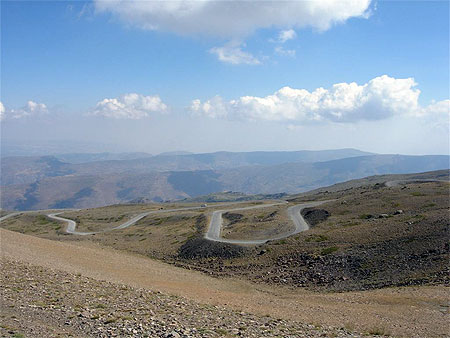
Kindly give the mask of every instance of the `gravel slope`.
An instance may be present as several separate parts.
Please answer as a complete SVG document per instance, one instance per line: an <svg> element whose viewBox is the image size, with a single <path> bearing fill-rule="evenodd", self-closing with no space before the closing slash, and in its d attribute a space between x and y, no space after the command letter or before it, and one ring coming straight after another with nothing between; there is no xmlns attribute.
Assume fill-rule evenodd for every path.
<svg viewBox="0 0 450 338"><path fill-rule="evenodd" d="M93 300L89 293L106 288L101 294L112 304L108 313L115 313L114 301L126 303L129 310L136 311L142 307L138 305L129 307L130 299L138 299L139 290L147 290L184 297L184 302L193 302L228 308L238 312L253 313L258 318L267 315L289 321L288 326L306 330L310 327L295 323L317 323L338 334L344 331L327 327L348 327L364 333L384 332L407 337L443 336L447 331L446 313L441 310L448 296L447 289L440 287L396 288L361 292L325 294L279 287L270 287L234 279L218 279L193 271L178 268L140 256L128 254L86 243L79 246L32 237L0 229L2 255L2 284L5 290L2 294L6 308L2 313L9 316L5 325L11 325L11 321L17 326L36 311L41 311L42 317L38 317L36 326L52 324L58 317L50 307L29 309L25 304L31 304L28 299L40 299L51 303L57 297L56 305L62 308L66 300L81 294L78 308L84 308L84 303L91 310ZM225 323L228 312L216 312L212 315L201 311L197 315L207 322L211 316L214 323ZM108 291L108 283L115 290L125 285L133 290L121 301L121 294ZM74 329L78 331L79 312L71 313L65 315L75 323ZM262 320L251 319L248 323L259 327ZM44 290L51 287L60 292L60 296ZM28 273L21 263L30 264L34 267ZM10 260L21 262L18 266L8 265ZM170 314L176 315L175 306L169 306ZM62 270L72 276L58 277ZM61 289L64 284L72 285L69 290ZM107 319L94 325L105 326ZM239 317L231 317L236 324L240 321ZM255 331L257 335L264 336L265 332ZM181 324L188 328L192 328L192 324ZM57 282L66 279L71 282L67 283ZM12 316L19 317L17 323ZM74 282L72 278L82 277ZM89 283L83 282L87 276Z"/></svg>
<svg viewBox="0 0 450 338"><path fill-rule="evenodd" d="M12 336L19 337L21 333L31 337L77 336L96 337L130 336L137 337L213 337L237 335L248 337L321 337L325 336L342 337L360 337L360 334L352 334L348 330L303 324L296 322L258 316L243 312L233 311L220 306L203 305L189 300L143 289L96 280L78 275L17 262L7 259L2 264L4 286L1 305L2 321L0 331L3 336Z"/></svg>

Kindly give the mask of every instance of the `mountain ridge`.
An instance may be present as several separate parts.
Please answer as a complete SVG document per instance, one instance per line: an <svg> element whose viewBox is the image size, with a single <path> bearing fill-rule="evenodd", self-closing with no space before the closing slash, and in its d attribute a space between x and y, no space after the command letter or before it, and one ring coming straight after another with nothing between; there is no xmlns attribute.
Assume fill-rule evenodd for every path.
<svg viewBox="0 0 450 338"><path fill-rule="evenodd" d="M72 168L47 158L42 170L33 173L34 180L17 184L2 185L2 208L27 210L31 209L66 208L87 208L122 203L138 199L149 200L157 202L179 200L225 191L232 191L248 194L271 194L286 193L291 194L300 193L353 179L382 174L405 174L436 170L448 169L450 157L445 155L410 156L404 155L371 155L321 162L312 162L286 163L269 166L265 165L255 165L215 170L154 171L142 169L104 172L94 166L94 173L79 171L74 173L68 170ZM53 165L62 175L45 176L47 165Z"/></svg>

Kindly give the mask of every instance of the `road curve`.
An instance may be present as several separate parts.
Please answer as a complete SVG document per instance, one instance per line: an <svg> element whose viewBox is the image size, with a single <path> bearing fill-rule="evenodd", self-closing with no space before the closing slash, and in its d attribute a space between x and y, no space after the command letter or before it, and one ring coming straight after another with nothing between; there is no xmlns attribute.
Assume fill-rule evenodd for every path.
<svg viewBox="0 0 450 338"><path fill-rule="evenodd" d="M289 217L294 224L294 229L283 234L260 240L244 240L226 239L221 237L221 233L223 221L222 214L229 211L239 211L270 207L273 206L286 204L289 202L283 201L275 203L258 205L225 210L217 210L212 213L208 230L204 237L205 239L218 242L245 245L255 245L262 244L268 241L282 239L308 229L308 225L301 215L301 210L308 207L315 207L329 201L308 202L289 207L287 210ZM126 228L136 223L143 218L151 214L159 214L171 212L205 209L200 206L198 207L192 207L158 210L150 211L139 214L124 223L117 226L99 231L91 232L82 232L76 230L77 223L73 220L58 216L68 210L59 210L58 212L48 213L47 216L54 220L66 223L66 233L83 236L106 232ZM7 220L5 219L28 212L17 212L6 215L0 218L0 221ZM214 207L226 205L230 205L230 203L213 205ZM72 209L69 211L76 211L80 209Z"/></svg>
<svg viewBox="0 0 450 338"><path fill-rule="evenodd" d="M76 235L91 235L99 233L102 233L114 230L126 228L134 224L143 218L151 214L158 214L172 212L180 211L193 210L204 209L204 207L186 207L188 208L167 209L151 211L145 212L138 215L129 220L124 223L117 226L102 230L103 231L89 232L84 232L76 231L76 222L72 220L58 216L64 212L62 212L47 214L48 217L55 220L64 222L67 224L66 231L68 233Z"/></svg>
<svg viewBox="0 0 450 338"><path fill-rule="evenodd" d="M5 220L11 217L13 217L21 214L24 212L15 212L8 214L4 216L0 217L0 222Z"/></svg>
<svg viewBox="0 0 450 338"><path fill-rule="evenodd" d="M228 239L221 237L221 233L223 222L222 214L225 212L246 210L269 207L288 203L284 201L279 203L268 204L227 210L218 210L213 212L210 222L208 230L204 237L205 239L218 242L243 245L256 245L266 243L267 241L283 239L298 233L309 229L309 226L302 216L301 214L301 210L308 207L315 207L330 201L316 201L304 203L289 207L287 210L288 215L294 224L294 229L282 234L259 240L244 240Z"/></svg>
<svg viewBox="0 0 450 338"><path fill-rule="evenodd" d="M56 215L63 212L72 211L77 211L81 209L52 209L50 210L37 210L21 211L13 212L4 216L0 217L0 222L12 217L24 214L29 214L43 212L48 212L53 211L53 212L57 211L61 211L59 213L55 213L55 215Z"/></svg>

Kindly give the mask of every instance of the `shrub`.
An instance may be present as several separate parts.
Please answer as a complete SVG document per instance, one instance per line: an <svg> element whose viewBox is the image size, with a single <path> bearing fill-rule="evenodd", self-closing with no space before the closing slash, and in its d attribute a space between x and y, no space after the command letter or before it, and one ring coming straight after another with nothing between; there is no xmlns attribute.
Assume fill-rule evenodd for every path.
<svg viewBox="0 0 450 338"><path fill-rule="evenodd" d="M337 251L338 249L338 247L327 247L329 248L325 248L321 251L321 255L327 255Z"/></svg>

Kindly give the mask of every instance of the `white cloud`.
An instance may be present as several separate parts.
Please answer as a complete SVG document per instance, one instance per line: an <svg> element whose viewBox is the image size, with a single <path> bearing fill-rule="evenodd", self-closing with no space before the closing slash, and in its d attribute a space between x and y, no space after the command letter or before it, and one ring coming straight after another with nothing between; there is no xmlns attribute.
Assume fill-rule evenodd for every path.
<svg viewBox="0 0 450 338"><path fill-rule="evenodd" d="M224 38L230 41L242 41L259 29L270 28L281 29L277 42L283 43L296 37L295 29L311 27L320 31L328 30L332 26L344 22L350 18L367 18L370 13L369 7L372 0L325 0L305 1L301 0L283 1L265 1L257 0L235 1L211 0L109 0L93 0L97 12L106 12L111 13L127 24L149 30L170 32L181 35L204 35ZM260 64L261 62L251 54L243 51L239 46L214 47L210 51L223 62L235 64Z"/></svg>
<svg viewBox="0 0 450 338"><path fill-rule="evenodd" d="M283 43L284 43L289 40L295 39L297 35L295 31L292 29L287 29L289 30L284 30L280 31L278 38L278 42Z"/></svg>
<svg viewBox="0 0 450 338"><path fill-rule="evenodd" d="M438 102L433 101L431 104L419 111L418 110L418 115L450 115L450 101L448 98L447 100L443 100Z"/></svg>
<svg viewBox="0 0 450 338"><path fill-rule="evenodd" d="M352 17L367 17L371 0L356 0L276 1L262 1L258 0L238 1L228 1L206 0L201 1L177 0L170 1L162 0L147 1L137 0L119 0L115 1L95 0L96 10L102 12L110 12L116 15L125 22L145 29L167 31L183 35L199 34L216 36L233 39L247 36L260 28L278 27L299 28L310 26L319 30L328 30L333 24L341 23Z"/></svg>
<svg viewBox="0 0 450 338"><path fill-rule="evenodd" d="M202 103L199 99L192 101L190 109L193 114L198 116L205 115L212 118L225 118L228 114L228 109L227 104L220 96L216 96Z"/></svg>
<svg viewBox="0 0 450 338"><path fill-rule="evenodd" d="M276 54L283 56L295 57L296 55L296 51L292 49L286 49L281 46L276 46L274 50Z"/></svg>
<svg viewBox="0 0 450 338"><path fill-rule="evenodd" d="M0 100L0 121L4 119L5 117L6 110L2 102Z"/></svg>
<svg viewBox="0 0 450 338"><path fill-rule="evenodd" d="M140 119L146 117L151 113L158 112L163 113L167 112L168 108L166 104L163 103L159 96L146 96L134 93L132 93L123 95L118 98L106 98L96 104L96 107L89 113L92 115L102 116L110 118L123 119Z"/></svg>
<svg viewBox="0 0 450 338"><path fill-rule="evenodd" d="M242 50L240 45L230 44L221 47L215 47L210 49L210 53L217 55L218 59L223 62L232 64L236 65L240 64L257 65L261 64L260 60L249 53Z"/></svg>
<svg viewBox="0 0 450 338"><path fill-rule="evenodd" d="M19 119L32 116L37 116L48 113L48 109L46 105L42 103L37 103L31 100L26 103L26 105L20 108L16 109L6 109L4 105L0 101L0 120L13 119Z"/></svg>
<svg viewBox="0 0 450 338"><path fill-rule="evenodd" d="M340 83L333 85L330 89L318 88L311 92L307 90L284 87L272 94L264 97L246 96L226 102L219 97L207 101L203 103L199 100L194 100L191 109L196 114L214 118L242 119L251 120L282 121L293 123L301 123L325 121L340 122L354 122L362 120L380 120L399 115L415 116L422 114L429 114L436 111L441 112L447 110L449 105L448 100L435 103L427 107L420 107L418 103L420 92L413 78L397 79L384 75L373 79L362 85L354 83Z"/></svg>
<svg viewBox="0 0 450 338"><path fill-rule="evenodd" d="M450 127L450 100L448 99L437 102L433 101L431 104L423 108L416 113L416 115L426 121L427 123L432 125L435 131L440 130L445 131L448 135Z"/></svg>

